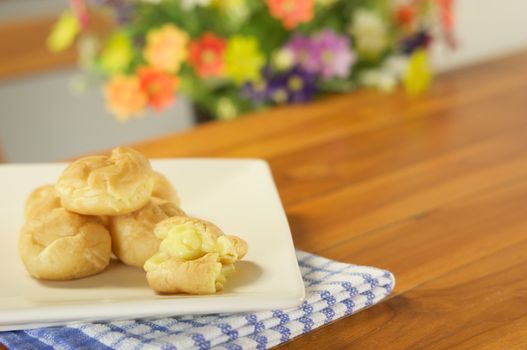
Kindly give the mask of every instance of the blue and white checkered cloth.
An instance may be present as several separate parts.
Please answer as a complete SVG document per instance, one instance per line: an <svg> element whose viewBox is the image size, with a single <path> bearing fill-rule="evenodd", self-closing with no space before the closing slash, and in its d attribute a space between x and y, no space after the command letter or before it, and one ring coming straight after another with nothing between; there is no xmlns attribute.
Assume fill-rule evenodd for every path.
<svg viewBox="0 0 527 350"><path fill-rule="evenodd" d="M183 316L150 320L135 320L93 323L88 323L58 327L6 332L0 332L0 342L12 349L88 349L92 350L105 349L221 349L264 349L280 344L325 324L354 313L379 302L392 291L395 281L393 275L387 271L371 267L352 265L329 260L306 252L297 251L297 256L306 288L306 299L299 307L285 310L274 310L258 312L199 316Z"/></svg>

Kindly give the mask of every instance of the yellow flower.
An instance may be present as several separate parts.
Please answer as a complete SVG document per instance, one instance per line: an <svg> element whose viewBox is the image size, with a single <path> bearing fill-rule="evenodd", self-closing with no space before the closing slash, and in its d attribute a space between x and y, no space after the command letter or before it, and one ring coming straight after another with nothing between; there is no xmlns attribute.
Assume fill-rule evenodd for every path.
<svg viewBox="0 0 527 350"><path fill-rule="evenodd" d="M47 46L50 50L55 52L62 51L66 49L71 46L80 30L80 25L75 15L70 11L64 11L60 17L53 27L47 39Z"/></svg>
<svg viewBox="0 0 527 350"><path fill-rule="evenodd" d="M258 81L261 77L261 70L265 63L265 58L259 49L258 43L255 38L244 36L233 36L228 42L225 54L225 62L226 74L236 83L240 85L249 81Z"/></svg>
<svg viewBox="0 0 527 350"><path fill-rule="evenodd" d="M146 46L143 52L144 57L151 67L167 71L173 73L178 71L182 61L187 57L187 46L189 39L188 34L172 24L165 24L162 27L149 31L146 38Z"/></svg>
<svg viewBox="0 0 527 350"><path fill-rule="evenodd" d="M118 31L111 35L110 37L106 42L102 50L100 57L100 63L103 70L108 73L112 74L121 73L127 68L133 57L133 47L128 34L123 31Z"/></svg>
<svg viewBox="0 0 527 350"><path fill-rule="evenodd" d="M417 95L427 90L430 85L432 78L432 74L429 65L427 53L424 49L421 49L414 51L409 60L408 65L403 77L403 81L406 91L411 95Z"/></svg>
<svg viewBox="0 0 527 350"><path fill-rule="evenodd" d="M114 75L104 88L104 92L106 99L108 109L121 121L125 121L132 116L138 116L142 114L147 103L147 97L144 91L142 91L139 79L134 76Z"/></svg>

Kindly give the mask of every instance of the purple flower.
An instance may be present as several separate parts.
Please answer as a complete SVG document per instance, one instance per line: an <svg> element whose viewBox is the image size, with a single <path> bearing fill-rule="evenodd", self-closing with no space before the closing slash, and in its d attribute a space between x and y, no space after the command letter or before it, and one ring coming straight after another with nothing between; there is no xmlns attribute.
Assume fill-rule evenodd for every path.
<svg viewBox="0 0 527 350"><path fill-rule="evenodd" d="M275 75L269 82L268 92L269 94L269 99L273 102L278 104L282 102L283 95L284 91L287 96L286 103L302 103L307 102L312 99L316 91L316 80L314 74L310 73L298 66L297 66L287 72Z"/></svg>
<svg viewBox="0 0 527 350"><path fill-rule="evenodd" d="M264 70L263 75L266 81L246 84L241 95L251 100L256 104L270 103L273 104L302 103L311 100L316 92L316 80L314 74L308 72L299 66L297 66L286 72L272 72L268 69Z"/></svg>
<svg viewBox="0 0 527 350"><path fill-rule="evenodd" d="M410 55L414 51L419 48L423 47L427 47L431 40L431 36L426 32L421 30L415 34L406 38L402 40L400 44L401 50L404 54Z"/></svg>
<svg viewBox="0 0 527 350"><path fill-rule="evenodd" d="M351 49L349 38L338 34L331 30L325 30L312 37L307 37L296 34L284 47L292 52L296 63L309 73L318 73L325 79L335 78L333 77L345 78L349 76L355 57Z"/></svg>
<svg viewBox="0 0 527 350"><path fill-rule="evenodd" d="M268 100L268 81L272 78L273 72L269 66L265 66L262 70L262 79L258 81L254 82L247 82L243 87L241 92L241 96L246 99L250 100L256 105L261 105L265 104Z"/></svg>
<svg viewBox="0 0 527 350"><path fill-rule="evenodd" d="M324 79L329 79L334 77L345 78L349 76L352 66L355 61L355 57L352 51L351 51L349 38L338 34L331 30L325 30L317 34L314 39L316 43L320 58L321 66L320 73Z"/></svg>
<svg viewBox="0 0 527 350"><path fill-rule="evenodd" d="M260 80L262 81L246 83L242 89L241 96L246 99L250 100L256 105L263 105L268 99L268 86L266 80Z"/></svg>
<svg viewBox="0 0 527 350"><path fill-rule="evenodd" d="M296 64L300 65L304 69L308 72L314 73L318 73L320 69L320 62L319 51L317 46L315 42L312 38L304 36L300 34L295 34L289 41L286 45L285 48L291 51L293 55Z"/></svg>

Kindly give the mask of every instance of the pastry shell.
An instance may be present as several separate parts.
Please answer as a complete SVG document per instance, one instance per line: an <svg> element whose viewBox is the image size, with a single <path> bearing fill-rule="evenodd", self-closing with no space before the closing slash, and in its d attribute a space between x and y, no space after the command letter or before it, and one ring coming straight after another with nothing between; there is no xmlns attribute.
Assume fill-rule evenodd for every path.
<svg viewBox="0 0 527 350"><path fill-rule="evenodd" d="M57 193L55 189L54 185L44 185L32 191L25 202L24 213L25 220L29 220L36 217L49 212L53 209L61 207L60 198Z"/></svg>
<svg viewBox="0 0 527 350"><path fill-rule="evenodd" d="M84 277L101 272L108 266L111 254L111 239L108 231L101 223L98 218L85 216L70 212L63 208L55 208L47 213L26 221L21 230L19 240L19 254L28 272L35 278L49 280L70 280Z"/></svg>
<svg viewBox="0 0 527 350"><path fill-rule="evenodd" d="M221 290L227 274L233 270L232 264L226 268L221 264L217 253L209 253L198 259L187 261L173 257L161 263L158 268L147 272L147 280L150 287L159 293L213 294Z"/></svg>
<svg viewBox="0 0 527 350"><path fill-rule="evenodd" d="M174 187L166 177L162 174L154 170L153 175L153 184L152 197L162 199L172 203L180 207L180 199L177 192Z"/></svg>
<svg viewBox="0 0 527 350"><path fill-rule="evenodd" d="M148 159L136 151L129 148L120 147L113 150L110 156L93 156L82 158L72 163L64 170L55 187L61 198L62 207L79 214L92 215L123 215L134 211L146 205L150 199L153 186L153 173Z"/></svg>
<svg viewBox="0 0 527 350"><path fill-rule="evenodd" d="M109 228L112 239L112 251L120 260L126 264L142 268L146 260L158 251L161 240L154 235L154 228L157 223L163 220L176 215L185 215L185 213L173 203L156 198L152 198L150 202L140 209L125 215L109 217Z"/></svg>

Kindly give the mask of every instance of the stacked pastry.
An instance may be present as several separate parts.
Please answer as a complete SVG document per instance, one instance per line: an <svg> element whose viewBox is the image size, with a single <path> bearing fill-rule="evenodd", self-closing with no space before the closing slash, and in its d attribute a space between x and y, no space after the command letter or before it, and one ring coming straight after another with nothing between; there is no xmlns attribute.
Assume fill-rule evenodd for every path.
<svg viewBox="0 0 527 350"><path fill-rule="evenodd" d="M91 156L77 160L66 168L55 185L46 185L34 190L26 201L25 210L25 223L21 230L19 244L20 255L27 270L34 278L50 280L68 280L89 276L103 271L109 264L112 253L125 264L144 268L149 285L159 293L172 293L211 294L222 289L228 275L234 271L234 263L243 258L247 251L247 243L236 236L226 235L214 224L197 218L188 217L179 206L179 199L175 190L168 180L161 174L152 170L150 163L143 155L129 148L115 148L109 156Z"/></svg>

